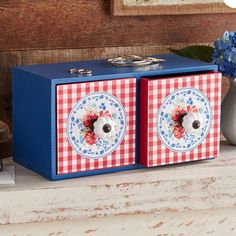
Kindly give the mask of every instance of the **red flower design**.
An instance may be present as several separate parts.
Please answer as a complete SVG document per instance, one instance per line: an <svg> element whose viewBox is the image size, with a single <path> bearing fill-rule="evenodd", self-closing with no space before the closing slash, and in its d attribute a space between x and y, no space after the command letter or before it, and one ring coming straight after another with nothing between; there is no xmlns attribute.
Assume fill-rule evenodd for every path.
<svg viewBox="0 0 236 236"><path fill-rule="evenodd" d="M178 139L182 138L185 132L185 129L181 126L180 125L176 125L173 130L174 137L178 138Z"/></svg>
<svg viewBox="0 0 236 236"><path fill-rule="evenodd" d="M194 105L192 106L188 106L187 109L188 112L197 112L198 110L196 106Z"/></svg>
<svg viewBox="0 0 236 236"><path fill-rule="evenodd" d="M94 114L90 112L86 114L83 118L83 125L88 128L91 128L93 124L93 123L96 119L97 121L98 115Z"/></svg>
<svg viewBox="0 0 236 236"><path fill-rule="evenodd" d="M99 116L102 117L110 117L111 119L112 115L108 112L110 111L104 111L106 112L100 111Z"/></svg>
<svg viewBox="0 0 236 236"><path fill-rule="evenodd" d="M85 138L86 142L90 145L92 145L96 142L97 138L95 134L93 133L94 132L90 130L85 133Z"/></svg>
<svg viewBox="0 0 236 236"><path fill-rule="evenodd" d="M179 106L174 110L172 112L171 117L173 121L178 122L181 117L185 112L186 114L186 110Z"/></svg>

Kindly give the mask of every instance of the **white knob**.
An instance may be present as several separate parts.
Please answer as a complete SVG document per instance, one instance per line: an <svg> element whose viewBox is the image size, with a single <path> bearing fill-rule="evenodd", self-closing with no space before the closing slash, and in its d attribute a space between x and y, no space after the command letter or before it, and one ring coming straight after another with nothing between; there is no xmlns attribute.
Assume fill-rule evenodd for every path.
<svg viewBox="0 0 236 236"><path fill-rule="evenodd" d="M199 113L197 112L188 112L182 119L182 125L186 132L190 133L191 134L198 134L201 129L202 123L202 119Z"/></svg>
<svg viewBox="0 0 236 236"><path fill-rule="evenodd" d="M93 131L97 137L104 139L108 139L112 137L114 133L115 126L114 123L111 118L107 117L99 117L93 124L94 129L93 130Z"/></svg>

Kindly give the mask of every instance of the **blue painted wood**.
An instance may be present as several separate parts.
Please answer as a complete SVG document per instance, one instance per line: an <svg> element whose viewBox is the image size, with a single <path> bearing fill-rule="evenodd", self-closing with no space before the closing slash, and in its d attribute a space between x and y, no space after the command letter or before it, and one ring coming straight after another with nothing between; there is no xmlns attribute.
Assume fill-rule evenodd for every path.
<svg viewBox="0 0 236 236"><path fill-rule="evenodd" d="M91 175L107 173L133 169L143 168L139 163L139 158L138 147L136 151L136 164L129 166L90 171L67 174L57 175L56 162L56 85L60 84L89 81L102 80L133 77L137 77L137 101L136 146L139 147L139 108L140 78L148 76L165 76L177 74L213 71L217 71L217 66L173 55L157 55L155 56L167 60L159 65L154 65L134 68L132 67L113 67L104 60L49 64L13 67L13 144L14 160L20 164L52 180L56 180ZM91 69L94 75L90 77L78 77L65 71L71 68L78 68Z"/></svg>
<svg viewBox="0 0 236 236"><path fill-rule="evenodd" d="M100 80L102 76L104 79L130 77L136 76L138 74L141 76L147 76L156 75L154 76L182 73L188 73L200 71L217 71L217 66L215 65L202 62L178 56L171 54L165 55L154 55L154 57L162 58L166 60L165 62L160 64L160 66L156 65L141 67L116 67L111 65L105 60L84 61L78 62L61 63L53 64L45 64L25 66L17 67L22 70L51 80L58 79L64 79L60 82L72 82L75 80L69 80L75 77L73 74L70 74L66 71L71 68L80 68L89 69L93 71L93 77L98 77ZM86 81L88 78L83 77L75 78L79 81Z"/></svg>
<svg viewBox="0 0 236 236"><path fill-rule="evenodd" d="M45 176L50 179L52 176L52 161L54 161L51 155L52 149L51 142L53 136L50 128L52 123L55 123L51 116L51 82L42 79L38 76L27 73L22 70L13 70L13 81L12 85L13 91L12 90L13 116L13 160L30 169Z"/></svg>

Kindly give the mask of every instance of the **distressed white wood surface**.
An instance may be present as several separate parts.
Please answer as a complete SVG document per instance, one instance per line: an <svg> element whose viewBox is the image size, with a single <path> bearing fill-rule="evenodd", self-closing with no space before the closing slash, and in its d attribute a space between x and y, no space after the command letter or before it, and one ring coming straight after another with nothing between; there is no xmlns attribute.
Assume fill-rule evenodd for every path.
<svg viewBox="0 0 236 236"><path fill-rule="evenodd" d="M103 230L103 235L107 235L112 230L112 226L122 229L122 223L128 227L130 222L130 230L136 226L143 230L149 229L149 221L158 224L159 220L166 219L167 223L160 227L160 235L189 235L187 228L180 227L180 234L164 234L169 227L177 227L179 220L183 222L179 224L187 224L189 219L194 219L193 228L198 226L204 230L195 232L207 233L209 228L215 228L211 224L219 225L218 230L224 229L228 232L234 231L236 226L236 147L225 144L221 148L221 157L218 159L178 165L132 171L60 181L52 182L19 166L16 167L16 186L0 187L0 218L0 233L12 229L12 235L38 235L25 233L29 227L39 227L46 233L40 235L57 235L55 229L63 227L69 233L63 235L73 235L73 232L84 232L93 222L97 227L101 224L102 228L90 235L97 235ZM227 217L228 224L223 227L219 222ZM202 219L208 220L210 223L203 227ZM45 224L53 231L51 232L41 226ZM27 229L23 226L30 222L35 224L28 224ZM23 225L8 225L15 223L20 223ZM56 221L67 222L62 224ZM16 234L22 230L22 234ZM84 226L83 222L88 222ZM152 231L150 227L150 236Z"/></svg>
<svg viewBox="0 0 236 236"><path fill-rule="evenodd" d="M131 216L117 216L98 218L83 220L77 220L65 222L65 221L26 224L8 225L0 226L0 235L7 236L80 236L84 235L89 236L129 236L133 235L138 236L215 236L236 236L236 208L231 209L223 209L181 212L177 212L158 214L143 214Z"/></svg>

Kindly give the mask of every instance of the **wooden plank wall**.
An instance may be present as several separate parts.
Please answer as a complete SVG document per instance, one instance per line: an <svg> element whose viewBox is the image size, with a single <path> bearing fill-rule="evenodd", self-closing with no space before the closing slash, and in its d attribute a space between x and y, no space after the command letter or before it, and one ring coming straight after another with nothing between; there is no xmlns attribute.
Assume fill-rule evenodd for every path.
<svg viewBox="0 0 236 236"><path fill-rule="evenodd" d="M129 17L115 17L110 15L110 0L66 0L62 1L52 0L33 1L27 0L0 0L0 110L0 118L11 125L11 81L10 68L15 65L69 61L101 58L105 58L121 54L126 54L133 53L141 55L168 52L168 47L180 47L185 45L202 43L210 44L226 30L234 30L236 27L236 14L218 14L196 15Z"/></svg>

